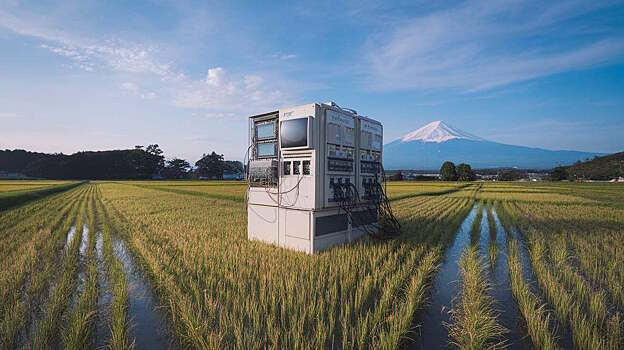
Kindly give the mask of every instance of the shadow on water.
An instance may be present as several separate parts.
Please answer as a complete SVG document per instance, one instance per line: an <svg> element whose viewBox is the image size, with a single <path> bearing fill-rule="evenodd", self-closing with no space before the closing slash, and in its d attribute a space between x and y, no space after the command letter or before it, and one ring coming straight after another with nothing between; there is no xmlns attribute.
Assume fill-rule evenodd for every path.
<svg viewBox="0 0 624 350"><path fill-rule="evenodd" d="M112 295L107 277L108 273L105 266L105 260L103 250L103 240L102 233L98 231L96 242L99 293L97 305L97 314L95 332L96 348L100 349L105 348L110 337L110 307L112 299Z"/></svg>
<svg viewBox="0 0 624 350"><path fill-rule="evenodd" d="M495 223L496 231L495 241L498 247L498 253L493 267L490 271L490 279L492 288L489 294L495 300L499 314L498 318L500 322L508 331L506 335L507 344L509 349L528 349L532 348L532 344L527 334L523 329L523 321L519 310L511 289L511 284L508 266L507 251L507 236L503 228L497 215L496 209L492 207L492 215ZM523 266L523 271L532 272Z"/></svg>
<svg viewBox="0 0 624 350"><path fill-rule="evenodd" d="M451 308L451 302L458 292L459 274L459 268L458 261L463 251L470 243L470 235L471 227L477 213L477 205L475 205L462 224L456 235L455 239L451 247L445 252L444 259L435 277L431 291L431 298L429 308L421 317L419 333L418 339L407 347L410 349L430 349L443 348L448 342L448 331L444 324L450 320L449 312Z"/></svg>
<svg viewBox="0 0 624 350"><path fill-rule="evenodd" d="M132 255L128 250L125 244L121 239L115 238L113 241L113 247L115 254L122 264L127 277L129 300L129 307L128 311L132 326L132 332L136 341L135 349L165 349L169 348L169 334L167 329L164 316L157 309L156 300L152 292L151 286L147 279L137 267Z"/></svg>

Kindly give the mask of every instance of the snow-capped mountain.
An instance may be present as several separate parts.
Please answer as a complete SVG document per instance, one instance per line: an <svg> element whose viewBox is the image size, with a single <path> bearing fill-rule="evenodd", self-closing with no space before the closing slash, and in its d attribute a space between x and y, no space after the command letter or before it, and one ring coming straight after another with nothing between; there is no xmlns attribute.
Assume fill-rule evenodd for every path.
<svg viewBox="0 0 624 350"><path fill-rule="evenodd" d="M453 127L441 121L435 121L407 134L401 138L402 142L416 141L429 142L434 142L438 143L447 141L453 139L463 139L477 141L485 141L481 138Z"/></svg>
<svg viewBox="0 0 624 350"><path fill-rule="evenodd" d="M589 152L560 150L556 151L530 147L510 145L489 141L464 131L440 121L435 121L407 134L396 140L384 145L384 168L389 169L415 169L438 170L443 162L448 160L458 163L466 162L474 168L512 167L536 169L548 169L558 165L566 165L602 154Z"/></svg>

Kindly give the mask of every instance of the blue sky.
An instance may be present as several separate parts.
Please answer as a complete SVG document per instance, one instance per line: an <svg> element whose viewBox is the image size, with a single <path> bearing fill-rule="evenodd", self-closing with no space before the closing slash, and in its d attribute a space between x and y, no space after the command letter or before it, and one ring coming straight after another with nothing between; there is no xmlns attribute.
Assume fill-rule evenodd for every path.
<svg viewBox="0 0 624 350"><path fill-rule="evenodd" d="M440 120L492 141L545 148L609 152L624 151L624 2L620 1L417 1L395 2L382 1L332 2L259 2L107 1L25 2L6 0L0 4L0 148L71 153L75 151L128 148L138 144L159 143L169 157L180 156L195 162L203 153L215 150L231 159L241 159L246 149L246 116L292 105L332 100L384 122L386 143L433 120Z"/></svg>

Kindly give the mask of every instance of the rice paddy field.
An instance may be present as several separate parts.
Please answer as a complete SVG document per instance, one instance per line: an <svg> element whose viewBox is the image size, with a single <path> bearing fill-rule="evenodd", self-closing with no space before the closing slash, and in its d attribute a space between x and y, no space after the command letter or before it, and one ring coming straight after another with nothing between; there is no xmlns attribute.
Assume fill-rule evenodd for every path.
<svg viewBox="0 0 624 350"><path fill-rule="evenodd" d="M403 227L400 237L389 240L366 239L312 256L247 240L245 194L246 184L239 182L161 181L96 182L0 181L0 349L81 349L98 348L129 349L189 348L198 349L411 349L453 348L468 349L615 349L624 348L624 185L600 183L479 183L399 182L387 184L393 210Z"/></svg>

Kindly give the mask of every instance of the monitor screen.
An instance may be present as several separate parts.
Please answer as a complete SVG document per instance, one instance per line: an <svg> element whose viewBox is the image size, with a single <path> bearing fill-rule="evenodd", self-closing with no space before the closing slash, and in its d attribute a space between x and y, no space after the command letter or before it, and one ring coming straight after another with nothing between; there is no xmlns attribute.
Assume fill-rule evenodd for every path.
<svg viewBox="0 0 624 350"><path fill-rule="evenodd" d="M281 144L281 148L304 147L308 146L308 118L300 118L283 121L281 124L280 132Z"/></svg>
<svg viewBox="0 0 624 350"><path fill-rule="evenodd" d="M274 138L275 136L275 122L271 121L272 122L267 122L256 124L256 136L258 140Z"/></svg>
<svg viewBox="0 0 624 350"><path fill-rule="evenodd" d="M275 142L267 142L265 143L258 143L257 146L257 157L261 158L274 157L276 156L276 146Z"/></svg>

